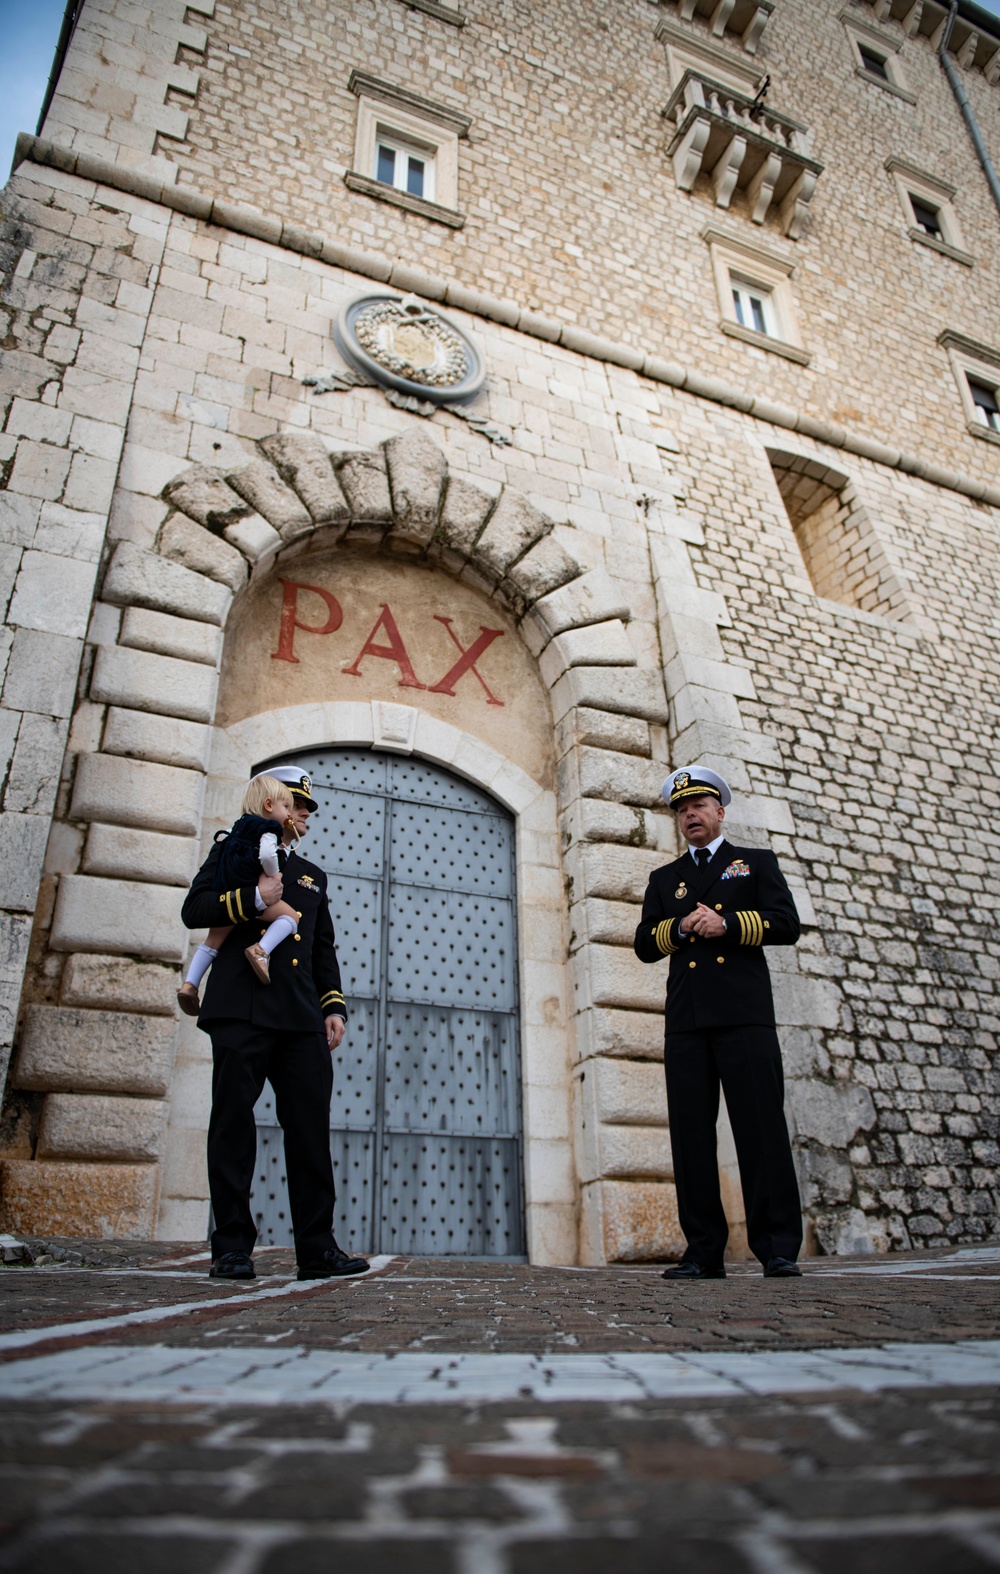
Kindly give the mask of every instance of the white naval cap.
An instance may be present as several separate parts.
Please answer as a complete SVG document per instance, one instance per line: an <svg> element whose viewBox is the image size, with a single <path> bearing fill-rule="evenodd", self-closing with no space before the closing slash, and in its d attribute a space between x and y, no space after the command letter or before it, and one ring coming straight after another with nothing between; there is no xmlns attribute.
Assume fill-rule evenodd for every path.
<svg viewBox="0 0 1000 1574"><path fill-rule="evenodd" d="M664 800L671 808L676 809L688 798L707 795L716 797L724 808L732 802L732 793L726 781L714 771L702 765L693 765L675 771L668 776L661 789Z"/></svg>
<svg viewBox="0 0 1000 1574"><path fill-rule="evenodd" d="M258 776L267 775L291 787L293 797L297 799L312 812L317 812L319 805L312 796L313 790L310 776L302 767L296 764L267 767L264 771L257 772L251 780Z"/></svg>

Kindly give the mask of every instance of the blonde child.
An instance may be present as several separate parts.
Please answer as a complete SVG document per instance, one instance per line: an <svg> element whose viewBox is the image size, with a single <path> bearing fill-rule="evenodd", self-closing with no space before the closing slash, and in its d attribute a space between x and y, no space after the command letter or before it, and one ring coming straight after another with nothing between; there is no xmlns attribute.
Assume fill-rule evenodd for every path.
<svg viewBox="0 0 1000 1574"><path fill-rule="evenodd" d="M225 836L214 869L214 889L221 893L257 883L262 872L273 876L281 872L286 856L281 840L285 827L295 830L291 817L293 799L288 785L266 774L254 777L248 784L241 803L241 816ZM255 915L269 925L262 939L244 950L249 965L260 982L269 985L269 957L277 946L297 931L298 913L287 903L279 899ZM177 993L179 1007L186 1015L197 1016L200 1009L198 986L234 925L213 927L195 953L184 983Z"/></svg>

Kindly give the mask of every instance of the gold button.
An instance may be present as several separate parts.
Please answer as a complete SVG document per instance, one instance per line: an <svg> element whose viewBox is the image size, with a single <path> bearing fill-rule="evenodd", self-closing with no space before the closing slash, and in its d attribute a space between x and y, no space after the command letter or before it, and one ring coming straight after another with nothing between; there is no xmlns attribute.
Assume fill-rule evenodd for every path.
<svg viewBox="0 0 1000 1574"><path fill-rule="evenodd" d="M293 957L291 966L292 964L293 968L298 966L298 959Z"/></svg>
<svg viewBox="0 0 1000 1574"><path fill-rule="evenodd" d="M298 943L301 939L301 935L297 933L294 936L294 940Z"/></svg>
<svg viewBox="0 0 1000 1574"><path fill-rule="evenodd" d="M692 960L692 961L689 962L689 967L693 969L697 966L696 962Z"/></svg>
<svg viewBox="0 0 1000 1574"><path fill-rule="evenodd" d="M265 936L267 931L266 928L261 928L261 939Z"/></svg>
<svg viewBox="0 0 1000 1574"><path fill-rule="evenodd" d="M299 919L300 918L302 917L302 913L301 911L297 911L296 915Z"/></svg>
<svg viewBox="0 0 1000 1574"><path fill-rule="evenodd" d="M721 913L722 909L722 904L717 902L716 907L716 911Z"/></svg>
<svg viewBox="0 0 1000 1574"><path fill-rule="evenodd" d="M725 960L723 956L718 956L717 958L717 962L721 964Z"/></svg>
<svg viewBox="0 0 1000 1574"><path fill-rule="evenodd" d="M766 929L769 929L770 925L769 926L769 921L764 921L764 925L762 926Z"/></svg>

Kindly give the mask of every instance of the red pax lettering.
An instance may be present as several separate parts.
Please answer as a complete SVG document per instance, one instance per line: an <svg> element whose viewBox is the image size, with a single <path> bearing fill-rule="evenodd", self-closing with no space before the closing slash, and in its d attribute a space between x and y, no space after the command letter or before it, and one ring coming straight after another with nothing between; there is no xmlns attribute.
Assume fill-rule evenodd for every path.
<svg viewBox="0 0 1000 1574"><path fill-rule="evenodd" d="M400 686L421 689L427 688L417 679L403 641L388 605L382 603L379 617L354 662L343 670L347 675L362 676L359 665L365 656L371 656L396 662L400 671ZM375 638L381 628L384 632L388 643L376 643Z"/></svg>
<svg viewBox="0 0 1000 1574"><path fill-rule="evenodd" d="M488 704L503 707L505 703L493 695L475 664L495 639L503 636L503 631L481 626L480 636L465 650L461 644L452 627L451 619L435 614L435 620L443 625L460 653L460 658L438 683L431 685L429 691L454 695L456 684L466 672L471 671L485 692Z"/></svg>
<svg viewBox="0 0 1000 1574"><path fill-rule="evenodd" d="M298 664L300 659L294 654L295 629L321 635L336 632L342 624L343 613L339 603L333 595L321 587L282 579L283 599L280 623L278 646L271 659L282 660ZM327 609L327 620L321 624L310 624L301 620L298 615L298 596L300 591L307 591L321 598Z"/></svg>

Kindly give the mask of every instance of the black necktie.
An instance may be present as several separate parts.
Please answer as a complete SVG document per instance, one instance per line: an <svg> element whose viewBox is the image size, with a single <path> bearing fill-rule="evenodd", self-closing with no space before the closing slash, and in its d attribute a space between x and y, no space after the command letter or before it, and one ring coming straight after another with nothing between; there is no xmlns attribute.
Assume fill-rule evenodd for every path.
<svg viewBox="0 0 1000 1574"><path fill-rule="evenodd" d="M694 855L696 866L700 869L704 868L710 860L711 854L707 847L696 849Z"/></svg>

